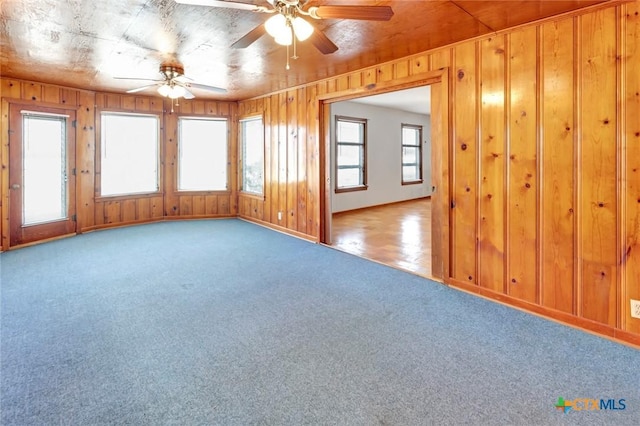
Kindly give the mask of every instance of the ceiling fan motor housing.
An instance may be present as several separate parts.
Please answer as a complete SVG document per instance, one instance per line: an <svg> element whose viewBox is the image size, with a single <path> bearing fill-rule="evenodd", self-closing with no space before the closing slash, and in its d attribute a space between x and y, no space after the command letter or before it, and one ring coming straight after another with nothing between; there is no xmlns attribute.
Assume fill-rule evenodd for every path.
<svg viewBox="0 0 640 426"><path fill-rule="evenodd" d="M183 66L175 64L160 64L160 71L169 81L180 76L184 75L184 70Z"/></svg>

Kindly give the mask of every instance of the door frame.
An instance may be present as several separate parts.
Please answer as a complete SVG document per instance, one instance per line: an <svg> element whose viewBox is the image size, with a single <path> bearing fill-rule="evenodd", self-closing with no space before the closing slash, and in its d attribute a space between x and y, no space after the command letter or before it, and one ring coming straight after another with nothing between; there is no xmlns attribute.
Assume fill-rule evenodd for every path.
<svg viewBox="0 0 640 426"><path fill-rule="evenodd" d="M47 240L77 234L76 212L77 208L76 191L76 146L77 132L75 128L77 109L58 105L40 104L36 105L20 102L8 102L3 100L3 111L6 111L7 137L7 148L5 152L7 169L5 174L6 206L3 210L6 220L3 225L3 249L7 249L31 244ZM17 214L15 210L23 207L12 205L12 173L15 169L13 156L17 153L11 149L11 140L14 136L14 129L16 125L23 126L14 122L14 117L21 115L22 110L54 116L68 116L66 124L66 142L67 182L67 219L60 220L33 226L46 226L52 231L42 233L34 229L33 234L26 237L28 241L15 242L16 234L22 226L21 219L17 224L13 217ZM17 141L19 153L22 161L22 141ZM20 129L21 135L24 130Z"/></svg>
<svg viewBox="0 0 640 426"><path fill-rule="evenodd" d="M449 68L444 68L423 74L362 87L319 95L319 142L320 172L319 187L320 198L319 243L331 244L332 201L331 186L331 166L330 107L332 103L422 86L431 86L432 113L431 118L431 174L433 190L432 199L432 218L431 222L432 234L432 278L443 281L449 278L451 261L450 256L450 186L449 165L450 151L449 96Z"/></svg>

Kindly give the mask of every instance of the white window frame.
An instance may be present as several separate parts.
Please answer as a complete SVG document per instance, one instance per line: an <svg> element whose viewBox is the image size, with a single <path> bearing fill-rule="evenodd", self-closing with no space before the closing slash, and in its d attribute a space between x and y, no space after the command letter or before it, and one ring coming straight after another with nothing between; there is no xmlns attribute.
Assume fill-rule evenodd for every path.
<svg viewBox="0 0 640 426"><path fill-rule="evenodd" d="M156 114L148 114L130 113L114 111L102 111L100 115L100 124L101 128L100 135L100 192L99 197L110 197L127 196L145 194L154 194L160 192L160 147L161 131L160 133L161 120L160 116ZM134 189L121 191L115 189L105 193L105 177L113 173L108 170L111 166L108 159L109 153L114 147L109 144L107 132L109 131L107 124L108 117L149 118L156 120L156 130L155 151L154 155L155 161L154 179L153 188L150 186L142 190ZM138 162L136 166L131 166L128 170L140 165ZM131 136L135 140L136 136Z"/></svg>
<svg viewBox="0 0 640 426"><path fill-rule="evenodd" d="M249 194L263 196L264 194L265 172L265 148L264 125L264 121L262 115L241 118L239 128L240 138L239 136L240 144L241 172L241 179L240 186L241 192ZM247 170L246 151L247 146L246 143L244 125L249 122L254 122L259 120L262 131L261 133L262 137L261 142L262 167L260 175L261 175L261 183L259 192L251 189L247 189L246 185L247 181L246 170Z"/></svg>
<svg viewBox="0 0 640 426"><path fill-rule="evenodd" d="M178 192L212 192L229 191L229 186L229 120L224 117L183 116L179 116L177 124L177 143L176 188ZM183 177L182 171L183 163L183 142L182 125L188 121L225 122L225 135L223 143L224 152L223 161L218 158L208 160L213 168L215 160L220 160L223 164L217 165L223 167L224 173L224 186L219 187L203 185L199 187L196 185L187 185L182 183ZM220 143L212 138L211 144Z"/></svg>

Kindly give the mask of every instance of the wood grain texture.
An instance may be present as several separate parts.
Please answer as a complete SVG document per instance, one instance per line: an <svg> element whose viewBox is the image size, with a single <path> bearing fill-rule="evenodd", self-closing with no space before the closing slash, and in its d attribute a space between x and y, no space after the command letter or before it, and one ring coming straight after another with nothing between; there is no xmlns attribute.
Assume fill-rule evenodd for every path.
<svg viewBox="0 0 640 426"><path fill-rule="evenodd" d="M478 171L477 162L478 149L477 112L478 94L477 43L468 43L455 49L454 66L452 72L452 81L454 96L452 103L453 110L452 189L452 199L453 203L452 216L452 269L451 276L459 280L477 284L477 220L478 210L477 205L478 183L477 175Z"/></svg>
<svg viewBox="0 0 640 426"><path fill-rule="evenodd" d="M298 206L297 201L298 161L298 113L297 90L286 91L286 114L288 118L286 134L286 173L287 177L286 184L286 192L287 196L286 207L286 225L288 229L298 230Z"/></svg>
<svg viewBox="0 0 640 426"><path fill-rule="evenodd" d="M640 336L640 319L630 317L630 299L640 300L640 79L638 75L640 68L640 1L626 5L622 10L622 34L624 43L622 77L624 92L622 93L624 118L623 134L624 148L622 159L625 163L623 181L624 187L623 201L624 219L623 228L622 279L624 296L621 300L621 307L623 328L627 331Z"/></svg>
<svg viewBox="0 0 640 426"><path fill-rule="evenodd" d="M579 87L582 100L581 121L580 199L582 240L582 299L579 303L583 317L611 325L616 324L616 273L616 237L617 233L616 170L616 18L615 9L607 9L580 17L581 44L581 70L582 80Z"/></svg>
<svg viewBox="0 0 640 426"><path fill-rule="evenodd" d="M333 214L333 238L332 247L353 254L380 262L427 277L432 277L431 268L431 212L432 200L426 198L418 199Z"/></svg>
<svg viewBox="0 0 640 426"><path fill-rule="evenodd" d="M480 194L479 265L479 285L500 292L504 292L505 222L505 83L505 38L500 36L481 41L481 96L482 102L481 113L480 158Z"/></svg>
<svg viewBox="0 0 640 426"><path fill-rule="evenodd" d="M80 232L95 225L95 217L94 212L95 208L94 199L96 181L95 170L96 146L95 99L92 94L85 92L78 92L75 97L78 101L76 133L76 151L77 189L76 193L77 197L76 203L77 209L77 221L78 231ZM69 91L63 90L63 101L74 97Z"/></svg>
<svg viewBox="0 0 640 426"><path fill-rule="evenodd" d="M307 135L307 91L303 87L297 90L297 146L293 148L297 150L297 160L293 167L296 168L297 178L295 183L297 194L296 206L294 212L297 216L297 231L304 234L308 233L307 212L307 191L308 187L307 182L308 181L306 161L307 155L307 146L308 142Z"/></svg>
<svg viewBox="0 0 640 426"><path fill-rule="evenodd" d="M538 293L537 256L531 254L536 253L538 204L537 195L538 188L537 179L537 138L538 120L537 93L538 68L530 65L537 63L537 47L538 36L536 27L528 27L510 34L510 71L509 122L508 195L508 239L509 251L508 260L507 293L520 299L532 302L536 301Z"/></svg>
<svg viewBox="0 0 640 426"><path fill-rule="evenodd" d="M543 46L542 62L541 97L543 116L542 144L543 152L540 171L542 198L541 263L542 305L554 309L569 313L573 312L576 294L574 286L574 245L575 209L573 201L576 188L574 180L574 137L575 131L574 114L575 76L573 70L574 47L573 20L567 19L543 25L541 29Z"/></svg>

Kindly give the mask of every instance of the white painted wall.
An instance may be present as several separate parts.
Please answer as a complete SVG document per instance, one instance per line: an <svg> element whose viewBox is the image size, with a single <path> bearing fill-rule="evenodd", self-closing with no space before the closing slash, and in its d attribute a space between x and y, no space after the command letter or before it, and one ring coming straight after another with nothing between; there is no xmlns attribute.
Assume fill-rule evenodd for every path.
<svg viewBox="0 0 640 426"><path fill-rule="evenodd" d="M332 212L337 212L425 197L431 194L431 137L430 116L381 107L346 101L331 104L331 148ZM368 119L367 162L367 190L341 193L335 193L335 115ZM423 125L423 184L402 185L401 162L401 126L403 124Z"/></svg>

